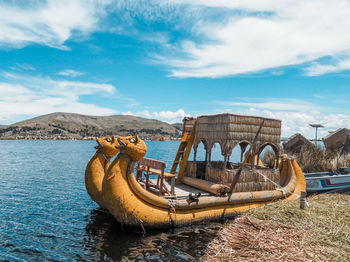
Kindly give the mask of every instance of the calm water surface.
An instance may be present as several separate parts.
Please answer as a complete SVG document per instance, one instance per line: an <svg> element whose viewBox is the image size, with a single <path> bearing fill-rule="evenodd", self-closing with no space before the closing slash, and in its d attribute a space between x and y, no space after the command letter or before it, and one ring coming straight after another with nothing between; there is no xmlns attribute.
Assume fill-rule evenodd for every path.
<svg viewBox="0 0 350 262"><path fill-rule="evenodd" d="M84 180L85 166L94 153L96 143L92 141L0 141L0 261L60 261L93 260L116 261L122 260L151 261L195 261L202 256L207 243L215 236L219 226L215 224L209 224L172 231L157 231L144 235L139 232L122 232L119 225L113 217L99 209L97 205L90 199L85 189ZM165 161L169 169L180 142L147 142L148 148L147 157L153 158ZM213 157L221 158L218 147Z"/></svg>

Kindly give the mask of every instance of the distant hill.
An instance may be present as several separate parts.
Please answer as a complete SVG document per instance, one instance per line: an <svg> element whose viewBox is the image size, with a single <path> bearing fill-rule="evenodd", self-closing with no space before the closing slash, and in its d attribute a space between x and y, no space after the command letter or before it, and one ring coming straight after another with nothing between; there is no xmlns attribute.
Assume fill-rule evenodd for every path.
<svg viewBox="0 0 350 262"><path fill-rule="evenodd" d="M99 116L92 116L69 113L63 113L59 112L45 115L33 118L0 128L0 138L21 138L25 137L49 139L58 137L75 138L79 139L89 137L96 137L108 135L119 135L124 136L129 134L136 135L136 134L145 139L162 138L176 138L181 136L181 130L167 123L156 120L127 115Z"/></svg>
<svg viewBox="0 0 350 262"><path fill-rule="evenodd" d="M170 124L177 129L181 132L182 132L182 123L172 123L174 124Z"/></svg>

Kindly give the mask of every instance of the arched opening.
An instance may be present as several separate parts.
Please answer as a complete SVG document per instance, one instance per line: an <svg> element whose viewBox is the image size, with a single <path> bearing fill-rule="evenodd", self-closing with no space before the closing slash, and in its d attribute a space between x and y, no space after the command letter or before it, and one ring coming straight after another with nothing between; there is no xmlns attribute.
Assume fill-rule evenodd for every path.
<svg viewBox="0 0 350 262"><path fill-rule="evenodd" d="M267 144L262 145L259 150L257 156L258 154L258 160L260 159L263 163L265 167L272 168L277 168L278 164L279 152L278 148L277 148L272 144L267 143Z"/></svg>
<svg viewBox="0 0 350 262"><path fill-rule="evenodd" d="M211 149L210 156L210 161L215 162L219 162L219 161L223 162L224 160L224 156L222 154L221 145L217 142L216 141Z"/></svg>
<svg viewBox="0 0 350 262"><path fill-rule="evenodd" d="M192 147L189 158L193 161L188 161L186 167L186 175L191 177L204 179L205 177L206 157L206 146L205 141L200 141L197 147Z"/></svg>
<svg viewBox="0 0 350 262"><path fill-rule="evenodd" d="M225 167L226 162L225 161L226 157L222 155L222 150L221 145L217 142L215 142L212 147L209 153L209 162L212 168L224 169Z"/></svg>
<svg viewBox="0 0 350 262"><path fill-rule="evenodd" d="M249 161L251 157L250 155L251 154L250 149L251 151L251 146L249 142L245 141L243 141L239 143L240 153L239 157L239 161L237 162L244 162ZM249 153L250 152L250 154Z"/></svg>
<svg viewBox="0 0 350 262"><path fill-rule="evenodd" d="M193 148L192 148L189 159L192 159L194 161L205 161L206 150L204 149L206 148L204 142L202 141L201 140L197 147L195 151L193 146Z"/></svg>

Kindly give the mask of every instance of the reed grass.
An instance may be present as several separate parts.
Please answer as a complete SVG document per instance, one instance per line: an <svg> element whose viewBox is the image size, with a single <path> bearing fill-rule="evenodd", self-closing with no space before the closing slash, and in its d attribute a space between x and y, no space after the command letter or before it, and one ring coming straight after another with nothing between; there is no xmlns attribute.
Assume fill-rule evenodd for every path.
<svg viewBox="0 0 350 262"><path fill-rule="evenodd" d="M298 163L302 169L305 173L314 172L318 172L336 170L338 167L339 161L337 152L333 151L326 150L322 148L318 147L308 147L302 146L300 153L295 154Z"/></svg>
<svg viewBox="0 0 350 262"><path fill-rule="evenodd" d="M317 172L322 172L336 170L340 167L346 166L350 168L350 153L339 156L339 152L323 149L325 148L315 147L303 146L300 152L293 155L302 169L304 173ZM271 149L263 153L262 160L265 166L269 167L273 167L275 159L275 154Z"/></svg>
<svg viewBox="0 0 350 262"><path fill-rule="evenodd" d="M209 243L201 260L205 262L208 261L350 261L350 196L338 194L325 194L323 195L317 195L307 198L309 205L304 211L299 208L299 201L279 201L257 208L251 210L244 215L233 222L222 226L218 233L218 235L213 241Z"/></svg>
<svg viewBox="0 0 350 262"><path fill-rule="evenodd" d="M262 157L262 161L266 167L273 168L275 164L276 156L274 151L272 150L269 150L265 151Z"/></svg>

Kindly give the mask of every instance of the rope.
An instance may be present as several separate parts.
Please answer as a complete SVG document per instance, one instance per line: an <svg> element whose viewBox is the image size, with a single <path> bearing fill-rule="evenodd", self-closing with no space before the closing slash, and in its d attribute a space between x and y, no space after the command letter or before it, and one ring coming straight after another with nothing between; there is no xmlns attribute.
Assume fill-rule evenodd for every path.
<svg viewBox="0 0 350 262"><path fill-rule="evenodd" d="M176 213L176 201L175 201L172 199L168 199L169 207L169 209L175 213Z"/></svg>
<svg viewBox="0 0 350 262"><path fill-rule="evenodd" d="M265 182L268 181L272 183L274 186L275 184L275 189L281 191L284 197L286 198L286 193L290 193L290 194L295 196L297 199L301 197L300 196L294 193L289 191L282 187L280 185L268 178L263 174L257 170L255 171L260 175L264 177Z"/></svg>
<svg viewBox="0 0 350 262"><path fill-rule="evenodd" d="M171 223L174 228L175 224L174 219L173 219L171 214L174 213L175 217L176 220L176 201L175 201L172 199L168 199L169 207L169 215L171 222Z"/></svg>

